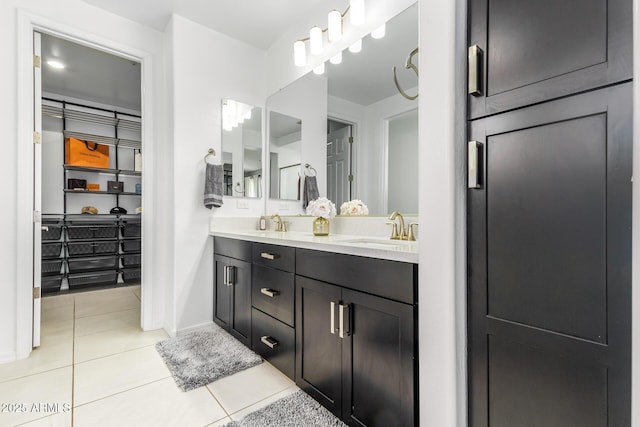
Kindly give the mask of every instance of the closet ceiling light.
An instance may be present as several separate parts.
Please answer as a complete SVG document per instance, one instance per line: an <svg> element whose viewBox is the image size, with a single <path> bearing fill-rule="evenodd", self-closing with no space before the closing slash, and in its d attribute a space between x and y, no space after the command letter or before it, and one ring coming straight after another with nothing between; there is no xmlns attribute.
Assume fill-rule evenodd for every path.
<svg viewBox="0 0 640 427"><path fill-rule="evenodd" d="M65 64L59 61L55 60L48 60L47 63L50 67L58 69L63 69L65 68Z"/></svg>

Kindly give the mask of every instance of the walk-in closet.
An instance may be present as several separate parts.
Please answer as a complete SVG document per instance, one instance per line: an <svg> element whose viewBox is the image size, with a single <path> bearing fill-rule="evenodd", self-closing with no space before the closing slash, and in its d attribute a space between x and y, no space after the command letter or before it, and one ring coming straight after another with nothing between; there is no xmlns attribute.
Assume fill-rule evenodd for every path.
<svg viewBox="0 0 640 427"><path fill-rule="evenodd" d="M41 176L42 227L41 238L41 281L43 296L90 289L140 284L142 259L141 229L142 211L142 168L140 64L136 62L50 35L41 34L42 103Z"/></svg>

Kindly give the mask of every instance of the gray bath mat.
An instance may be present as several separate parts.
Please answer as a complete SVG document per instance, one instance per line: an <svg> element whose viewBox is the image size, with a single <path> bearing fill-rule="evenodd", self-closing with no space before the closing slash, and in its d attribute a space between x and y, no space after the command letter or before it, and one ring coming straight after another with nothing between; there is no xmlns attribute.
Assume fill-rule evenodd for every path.
<svg viewBox="0 0 640 427"><path fill-rule="evenodd" d="M262 363L262 358L246 347L218 326L213 326L156 343L156 349L171 372L176 383L183 391L188 391L210 383L216 380Z"/></svg>
<svg viewBox="0 0 640 427"><path fill-rule="evenodd" d="M270 404L263 408L248 414L239 421L232 421L224 427L298 427L302 426L307 427L347 427L344 423L336 417L319 403L301 390L299 390Z"/></svg>

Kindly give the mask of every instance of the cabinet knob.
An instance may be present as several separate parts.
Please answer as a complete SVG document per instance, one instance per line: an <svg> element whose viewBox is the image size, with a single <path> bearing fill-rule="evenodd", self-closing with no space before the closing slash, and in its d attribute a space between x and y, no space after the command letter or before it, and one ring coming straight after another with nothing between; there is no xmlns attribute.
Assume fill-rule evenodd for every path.
<svg viewBox="0 0 640 427"><path fill-rule="evenodd" d="M269 336L266 335L261 337L261 342L272 349L279 346L279 342L273 338Z"/></svg>

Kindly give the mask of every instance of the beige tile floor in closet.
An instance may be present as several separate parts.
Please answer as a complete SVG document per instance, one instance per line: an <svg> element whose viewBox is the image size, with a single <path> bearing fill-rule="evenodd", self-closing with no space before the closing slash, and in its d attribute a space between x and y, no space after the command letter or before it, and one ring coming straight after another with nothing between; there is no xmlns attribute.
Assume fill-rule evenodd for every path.
<svg viewBox="0 0 640 427"><path fill-rule="evenodd" d="M104 290L45 297L42 303L42 345L27 359L0 365L0 426L135 426L221 426L296 390L294 383L266 362L260 365L188 392L183 392L178 389L164 363L155 350L154 343L168 337L163 330L143 332L140 327L140 286L132 286ZM24 408L27 412L15 412Z"/></svg>

